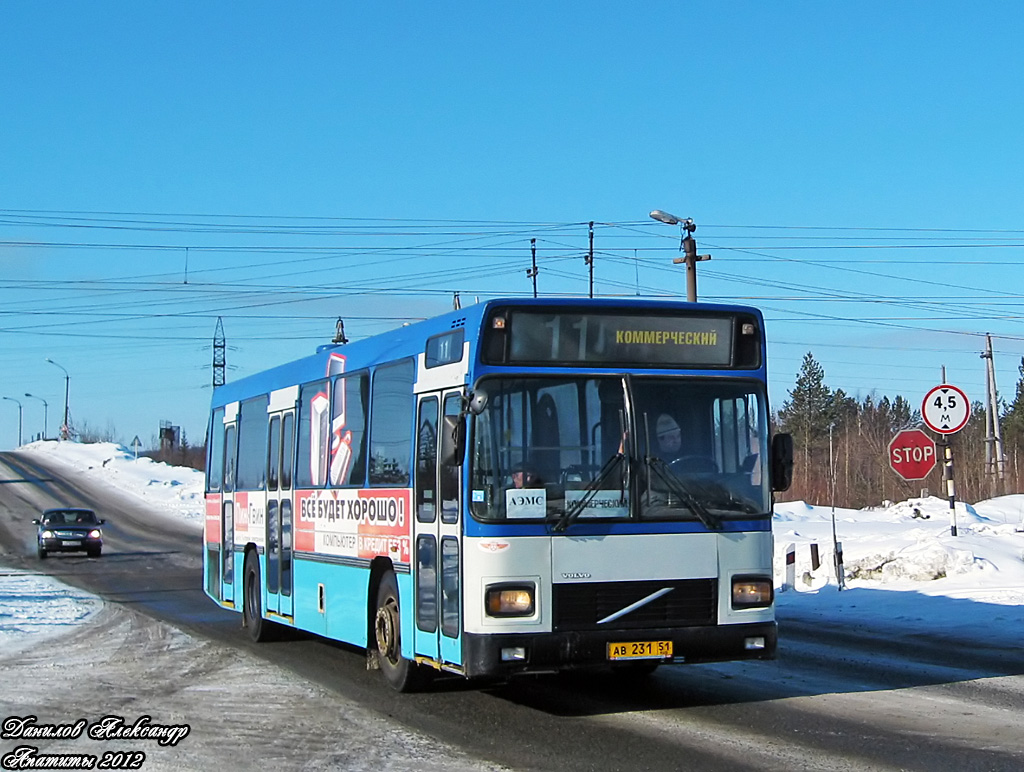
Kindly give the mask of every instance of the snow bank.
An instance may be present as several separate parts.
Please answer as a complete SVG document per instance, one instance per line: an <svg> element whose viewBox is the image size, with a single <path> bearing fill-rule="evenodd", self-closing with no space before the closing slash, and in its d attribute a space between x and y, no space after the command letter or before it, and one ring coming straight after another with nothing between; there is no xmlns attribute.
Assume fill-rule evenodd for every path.
<svg viewBox="0 0 1024 772"><path fill-rule="evenodd" d="M124 492L142 498L149 505L172 516L201 526L204 518L204 474L194 469L173 466L144 457L137 457L124 446L113 443L100 443L84 444L75 442L41 441L22 446L19 450L37 453L77 470Z"/></svg>

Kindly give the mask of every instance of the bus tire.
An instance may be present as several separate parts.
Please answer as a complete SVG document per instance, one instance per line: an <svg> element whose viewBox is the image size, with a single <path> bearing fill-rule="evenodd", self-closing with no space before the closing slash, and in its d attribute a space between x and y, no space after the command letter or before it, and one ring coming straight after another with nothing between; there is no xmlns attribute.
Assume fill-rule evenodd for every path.
<svg viewBox="0 0 1024 772"><path fill-rule="evenodd" d="M416 663L404 658L401 653L401 620L397 580L392 570L388 570L381 576L378 588L376 608L373 626L375 647L379 668L390 686L400 692L414 691L422 686L424 682L421 669Z"/></svg>
<svg viewBox="0 0 1024 772"><path fill-rule="evenodd" d="M243 625L247 630L250 638L255 642L263 642L270 639L271 623L263 618L261 601L262 593L259 562L257 554L254 549L248 553L244 561L243 602Z"/></svg>

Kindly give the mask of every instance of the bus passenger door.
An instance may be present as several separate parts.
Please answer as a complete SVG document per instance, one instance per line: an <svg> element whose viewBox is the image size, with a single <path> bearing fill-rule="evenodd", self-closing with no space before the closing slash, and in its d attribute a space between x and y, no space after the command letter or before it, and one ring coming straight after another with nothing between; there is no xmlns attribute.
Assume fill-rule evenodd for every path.
<svg viewBox="0 0 1024 772"><path fill-rule="evenodd" d="M444 396L443 404L440 394L425 395L420 400L417 421L417 435L414 495L415 652L447 664L461 665L461 559L459 466L439 464L440 414L442 403L446 414L458 415L461 397L456 391Z"/></svg>
<svg viewBox="0 0 1024 772"><path fill-rule="evenodd" d="M235 535L234 520L235 507L234 496L237 463L237 402L226 409L224 421L223 491L221 499L220 524L221 528L220 565L220 597L223 602L231 603L235 601L234 584Z"/></svg>
<svg viewBox="0 0 1024 772"><path fill-rule="evenodd" d="M462 541L461 536L461 465L440 463L438 480L440 509L440 548L439 553L441 601L441 626L440 643L442 660L447 663L462 665L461 612L462 589L461 584ZM460 392L451 391L444 396L442 416L460 416L462 397Z"/></svg>
<svg viewBox="0 0 1024 772"><path fill-rule="evenodd" d="M266 547L266 565L267 611L284 616L293 616L292 588L293 530L293 510L292 501L294 450L294 431L295 415L294 408L271 415L269 425L267 468Z"/></svg>

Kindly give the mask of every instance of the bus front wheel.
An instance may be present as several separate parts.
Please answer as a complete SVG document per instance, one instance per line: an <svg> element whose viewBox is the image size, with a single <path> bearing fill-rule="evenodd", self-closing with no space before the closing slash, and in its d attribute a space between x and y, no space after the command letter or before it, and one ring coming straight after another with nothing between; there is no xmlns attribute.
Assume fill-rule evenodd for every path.
<svg viewBox="0 0 1024 772"><path fill-rule="evenodd" d="M390 686L400 692L414 691L423 685L424 681L421 669L416 663L404 658L401 653L401 625L398 586L394 572L389 570L381 578L377 595L376 611L374 621L374 636L379 667Z"/></svg>

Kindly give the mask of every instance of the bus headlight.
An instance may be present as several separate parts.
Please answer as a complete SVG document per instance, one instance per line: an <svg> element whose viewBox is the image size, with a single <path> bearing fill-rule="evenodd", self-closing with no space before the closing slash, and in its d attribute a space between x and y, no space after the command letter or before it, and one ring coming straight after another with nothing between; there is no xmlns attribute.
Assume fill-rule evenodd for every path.
<svg viewBox="0 0 1024 772"><path fill-rule="evenodd" d="M774 598L774 591L771 579L760 576L735 576L732 581L732 609L747 609L771 606Z"/></svg>
<svg viewBox="0 0 1024 772"><path fill-rule="evenodd" d="M534 613L535 605L535 588L532 584L504 584L492 585L487 588L485 594L485 604L487 615L494 617L507 617L530 616Z"/></svg>

